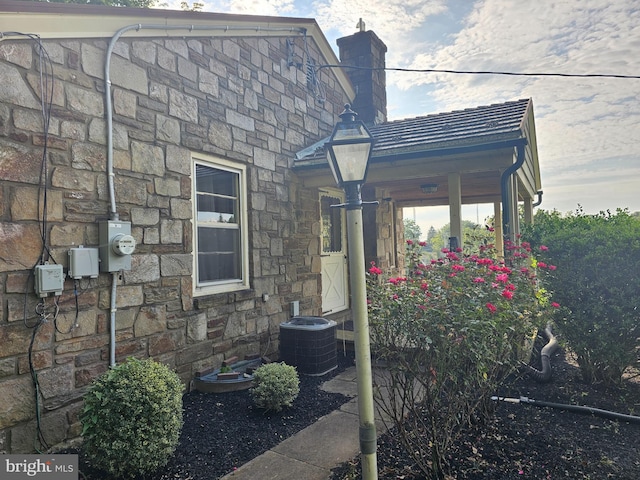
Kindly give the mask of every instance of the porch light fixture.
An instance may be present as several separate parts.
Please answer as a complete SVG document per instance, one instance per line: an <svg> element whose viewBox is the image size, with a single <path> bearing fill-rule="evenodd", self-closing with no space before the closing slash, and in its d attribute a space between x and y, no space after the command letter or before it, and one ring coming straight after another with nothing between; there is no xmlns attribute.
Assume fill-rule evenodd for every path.
<svg viewBox="0 0 640 480"><path fill-rule="evenodd" d="M373 137L363 123L357 119L357 115L347 103L339 121L336 125L326 146L328 162L337 184L345 191L346 203L332 207L345 207L347 219L347 242L349 265L349 274L352 299L352 317L354 325L354 343L356 358L359 424L359 435L361 456L362 476L363 480L377 480L377 438L374 413L373 388L366 292L364 242L362 208L363 204L378 202L362 202L361 187L365 181L373 144Z"/></svg>
<svg viewBox="0 0 640 480"><path fill-rule="evenodd" d="M423 193L427 194L436 193L438 189L438 184L424 184L420 186L420 188Z"/></svg>
<svg viewBox="0 0 640 480"><path fill-rule="evenodd" d="M358 198L361 185L365 182L374 139L362 121L357 120L357 113L351 110L351 106L347 103L343 112L339 115L341 120L337 123L327 144L327 158L332 172L337 184L347 192L347 207L350 202L349 193L353 194L357 191Z"/></svg>

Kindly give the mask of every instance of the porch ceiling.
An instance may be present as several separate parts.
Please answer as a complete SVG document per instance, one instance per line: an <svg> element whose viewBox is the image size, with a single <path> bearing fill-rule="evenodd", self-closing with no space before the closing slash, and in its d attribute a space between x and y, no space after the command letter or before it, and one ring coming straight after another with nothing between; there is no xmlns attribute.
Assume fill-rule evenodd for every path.
<svg viewBox="0 0 640 480"><path fill-rule="evenodd" d="M530 98L507 103L372 125L370 130L376 141L370 162L365 191L375 188L382 189L384 198L390 198L402 207L449 205L448 175L452 173L459 173L461 177L462 203L492 203L501 201L501 173L515 162L515 144L526 144L526 162L518 173L521 197L532 198L540 187L532 104ZM336 185L327 164L323 146L327 138L297 154L294 168L308 187L326 187ZM424 193L420 187L425 184L438 184L437 193Z"/></svg>
<svg viewBox="0 0 640 480"><path fill-rule="evenodd" d="M385 198L391 198L399 207L436 206L449 204L449 188L447 175L424 177L402 180L395 180L387 182L368 182L366 187L383 189ZM500 171L495 171L461 174L461 189L463 193L462 204L489 203L499 202L501 198L499 189ZM425 193L420 187L426 184L432 184L437 186L437 191L432 193Z"/></svg>

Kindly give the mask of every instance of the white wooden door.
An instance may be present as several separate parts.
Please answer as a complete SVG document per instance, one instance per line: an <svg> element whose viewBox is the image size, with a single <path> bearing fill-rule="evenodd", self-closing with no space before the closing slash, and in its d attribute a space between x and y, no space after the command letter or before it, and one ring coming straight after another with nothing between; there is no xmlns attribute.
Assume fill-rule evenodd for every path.
<svg viewBox="0 0 640 480"><path fill-rule="evenodd" d="M322 308L324 314L339 312L348 308L348 285L346 249L346 225L344 208L331 208L331 205L344 204L344 196L342 192L336 191L327 191L320 194L321 225Z"/></svg>

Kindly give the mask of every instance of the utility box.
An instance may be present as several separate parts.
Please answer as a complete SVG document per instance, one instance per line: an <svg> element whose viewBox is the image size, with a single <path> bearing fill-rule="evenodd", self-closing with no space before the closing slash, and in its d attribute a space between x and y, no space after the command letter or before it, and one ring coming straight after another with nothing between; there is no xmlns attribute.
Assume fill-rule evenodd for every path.
<svg viewBox="0 0 640 480"><path fill-rule="evenodd" d="M45 264L35 266L35 288L36 294L40 297L47 297L50 292L57 296L61 295L63 290L65 277L62 265L56 264Z"/></svg>
<svg viewBox="0 0 640 480"><path fill-rule="evenodd" d="M131 235L131 222L109 220L99 222L99 242L100 264L100 271L105 272L116 272L122 270L131 270L131 254L134 252L136 244L135 240Z"/></svg>
<svg viewBox="0 0 640 480"><path fill-rule="evenodd" d="M78 248L73 248L69 250L69 263L68 276L74 279L79 279L84 277L97 278L99 274L99 256L97 248L83 248L82 246Z"/></svg>

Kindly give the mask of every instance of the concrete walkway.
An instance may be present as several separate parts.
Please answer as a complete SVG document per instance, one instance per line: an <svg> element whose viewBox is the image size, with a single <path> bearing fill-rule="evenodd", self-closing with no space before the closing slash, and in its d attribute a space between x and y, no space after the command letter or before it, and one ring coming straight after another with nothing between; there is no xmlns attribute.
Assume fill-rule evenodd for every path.
<svg viewBox="0 0 640 480"><path fill-rule="evenodd" d="M357 400L356 367L350 367L322 385L323 390L334 393L340 393L353 398L340 408L321 418L315 423L282 442L273 448L243 465L235 471L225 476L222 480L328 480L331 476L331 469L351 459L359 454L359 422ZM379 436L384 430L384 425L377 419L377 432Z"/></svg>

